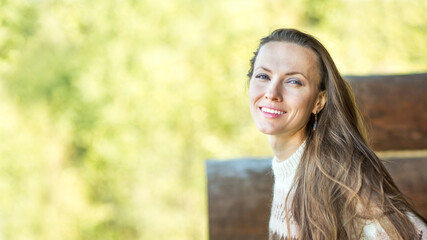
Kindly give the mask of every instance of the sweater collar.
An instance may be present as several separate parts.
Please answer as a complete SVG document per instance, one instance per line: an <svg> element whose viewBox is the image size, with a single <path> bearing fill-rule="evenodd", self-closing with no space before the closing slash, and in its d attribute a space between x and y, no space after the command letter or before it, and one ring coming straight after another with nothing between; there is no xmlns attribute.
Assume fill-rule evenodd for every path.
<svg viewBox="0 0 427 240"><path fill-rule="evenodd" d="M294 153L287 159L283 161L279 162L276 156L274 156L272 163L272 167L274 175L276 180L283 179L287 178L295 172L305 148L305 140Z"/></svg>

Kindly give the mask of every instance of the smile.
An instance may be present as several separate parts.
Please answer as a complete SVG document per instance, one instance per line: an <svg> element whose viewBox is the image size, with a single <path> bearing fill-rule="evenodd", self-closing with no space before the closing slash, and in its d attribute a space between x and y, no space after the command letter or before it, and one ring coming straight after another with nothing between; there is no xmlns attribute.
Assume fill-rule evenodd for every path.
<svg viewBox="0 0 427 240"><path fill-rule="evenodd" d="M268 116L266 117L277 117L286 113L286 112L275 109L270 108L266 107L260 107L258 108L262 111L260 112L266 113L264 114Z"/></svg>

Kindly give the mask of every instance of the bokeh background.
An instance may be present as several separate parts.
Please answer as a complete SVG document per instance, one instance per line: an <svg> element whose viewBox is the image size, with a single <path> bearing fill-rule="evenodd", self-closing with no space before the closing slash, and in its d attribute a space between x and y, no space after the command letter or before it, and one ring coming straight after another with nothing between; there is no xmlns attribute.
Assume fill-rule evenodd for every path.
<svg viewBox="0 0 427 240"><path fill-rule="evenodd" d="M223 159L247 156L271 155L266 138L257 132L251 121L247 104L246 75L251 57L261 37L280 27L293 27L312 33L326 45L342 73L349 75L427 72L427 1L419 0L147 0L0 0L0 239L32 239L55 240L81 239L126 240L136 239L206 240L208 235L207 220L207 197L204 161L209 158Z"/></svg>

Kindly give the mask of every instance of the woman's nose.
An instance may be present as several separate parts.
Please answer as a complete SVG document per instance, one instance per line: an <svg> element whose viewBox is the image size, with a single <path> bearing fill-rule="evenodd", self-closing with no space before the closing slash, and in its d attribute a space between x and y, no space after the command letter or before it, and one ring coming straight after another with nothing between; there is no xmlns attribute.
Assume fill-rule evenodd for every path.
<svg viewBox="0 0 427 240"><path fill-rule="evenodd" d="M272 83L268 88L265 93L265 94L264 98L271 101L280 102L283 100L283 97L280 90L280 85L278 84L274 84Z"/></svg>

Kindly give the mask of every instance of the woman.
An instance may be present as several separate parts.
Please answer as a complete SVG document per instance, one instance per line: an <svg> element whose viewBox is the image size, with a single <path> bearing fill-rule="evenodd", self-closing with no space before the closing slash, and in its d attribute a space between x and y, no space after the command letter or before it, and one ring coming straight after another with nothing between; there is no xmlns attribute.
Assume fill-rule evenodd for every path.
<svg viewBox="0 0 427 240"><path fill-rule="evenodd" d="M269 136L269 141L275 156L272 163L275 181L270 222L270 239L402 239L427 239L427 227L424 219L413 210L394 183L384 166L367 144L365 127L361 115L356 106L351 89L346 81L342 78L329 54L319 41L309 35L293 29L279 29L262 39L252 60L249 72L249 98L251 115L258 129Z"/></svg>

